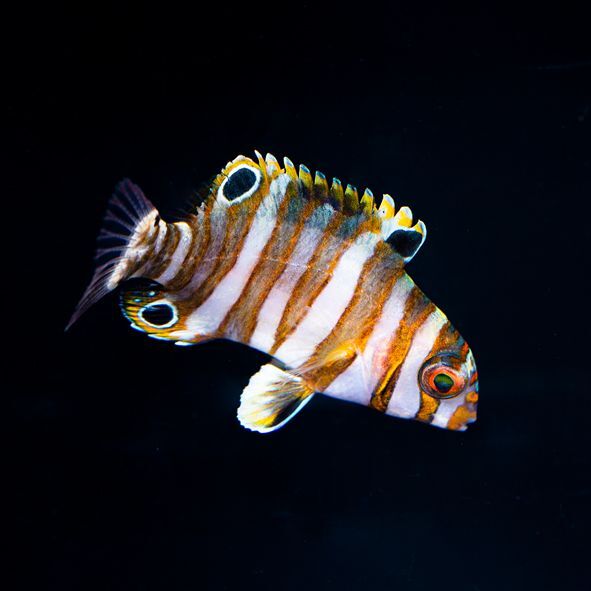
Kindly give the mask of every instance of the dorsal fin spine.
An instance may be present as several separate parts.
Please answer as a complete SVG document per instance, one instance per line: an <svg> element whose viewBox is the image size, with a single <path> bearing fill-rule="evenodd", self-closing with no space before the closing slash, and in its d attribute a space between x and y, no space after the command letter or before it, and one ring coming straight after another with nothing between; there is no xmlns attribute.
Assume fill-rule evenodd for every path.
<svg viewBox="0 0 591 591"><path fill-rule="evenodd" d="M424 223L422 220L418 220L417 222L411 229L415 231L420 233L423 237L426 237L426 227Z"/></svg>
<svg viewBox="0 0 591 591"><path fill-rule="evenodd" d="M378 212L380 216L383 220L387 220L393 218L395 213L395 204L393 199L389 194L384 194L381 203L379 207Z"/></svg>
<svg viewBox="0 0 591 591"><path fill-rule="evenodd" d="M345 191L344 200L345 212L352 214L358 212L359 208L359 200L357 190L352 184L348 184Z"/></svg>
<svg viewBox="0 0 591 591"><path fill-rule="evenodd" d="M265 160L262 155L261 153L256 150L255 149L255 154L257 158L259 168L263 175L266 177L267 169Z"/></svg>
<svg viewBox="0 0 591 591"><path fill-rule="evenodd" d="M334 205L339 211L343 209L344 201L344 194L341 182L338 178L334 177L331 185L330 194Z"/></svg>
<svg viewBox="0 0 591 591"><path fill-rule="evenodd" d="M300 183L304 190L304 193L310 196L313 194L313 183L311 174L309 169L304 165L300 163L299 170L299 179Z"/></svg>
<svg viewBox="0 0 591 591"><path fill-rule="evenodd" d="M399 226L410 228L412 225L412 212L408 206L404 206L400 208L394 217L394 222Z"/></svg>
<svg viewBox="0 0 591 591"><path fill-rule="evenodd" d="M360 206L363 213L368 216L372 215L374 200L373 194L370 189L366 188L363 195L361 199Z"/></svg>
<svg viewBox="0 0 591 591"><path fill-rule="evenodd" d="M267 175L271 176L280 171L280 167L279 163L273 154L267 153L265 159L267 170Z"/></svg>
<svg viewBox="0 0 591 591"><path fill-rule="evenodd" d="M313 177L309 168L301 163L298 170L289 158L283 157L283 169L273 154L267 154L264 159L259 152L255 151L258 164L266 182L280 174L285 174L288 178L286 190L291 197L300 197L316 202L319 206L326 204L348 216L357 216L358 221L366 222L366 230L379 235L397 252L397 244L402 249L399 253L406 262L412 258L424 241L426 234L425 224L419 220L413 225L413 214L409 207L405 206L396 211L394 201L390 195L384 194L378 207L372 191L367 187L360 199L356 186L348 184L344 191L341 181L335 177L330 185L322 172L317 170ZM402 234L396 234L400 229L412 234L416 233L421 235L422 239L412 254L401 254L404 250L401 240L405 239ZM218 184L226 178L228 172L222 171L215 180ZM242 155L229 164L235 165L241 160L249 161ZM408 240L417 242L417 238L409 235Z"/></svg>
<svg viewBox="0 0 591 591"><path fill-rule="evenodd" d="M288 176L292 182L297 183L298 179L297 171L296 170L294 165L290 159L286 157L284 157L284 161L285 171Z"/></svg>
<svg viewBox="0 0 591 591"><path fill-rule="evenodd" d="M315 176L314 182L314 186L315 196L323 200L327 199L328 195L328 184L325 176L321 171L316 171Z"/></svg>

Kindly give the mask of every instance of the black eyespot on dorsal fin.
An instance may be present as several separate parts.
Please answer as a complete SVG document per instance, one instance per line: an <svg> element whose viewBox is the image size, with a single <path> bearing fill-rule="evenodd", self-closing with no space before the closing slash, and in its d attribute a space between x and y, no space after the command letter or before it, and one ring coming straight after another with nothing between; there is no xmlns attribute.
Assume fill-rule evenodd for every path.
<svg viewBox="0 0 591 591"><path fill-rule="evenodd" d="M259 179L253 170L247 166L240 168L230 174L222 189L223 195L230 201L232 201L247 194L258 184Z"/></svg>
<svg viewBox="0 0 591 591"><path fill-rule="evenodd" d="M421 247L426 237L426 226L420 219L413 225L412 211L406 206L396 210L393 198L385 193L380 202L369 188L359 192L354 185L343 183L335 176L330 183L321 171L312 172L306 165L301 164L297 168L289 158L283 157L283 165L270 153L264 159L260 153L255 151L257 161L240 155L228 164L216 178L211 190L221 207L238 204L257 191L264 180L267 189L282 177L281 182L289 199L301 199L319 207L330 208L339 214L355 218L354 223L365 224L363 229L380 235L382 239L390 244L392 251L407 263Z"/></svg>
<svg viewBox="0 0 591 591"><path fill-rule="evenodd" d="M411 259L420 247L423 241L423 236L418 232L411 229L400 229L395 231L387 237L386 242L390 244L395 251L402 257L406 259Z"/></svg>

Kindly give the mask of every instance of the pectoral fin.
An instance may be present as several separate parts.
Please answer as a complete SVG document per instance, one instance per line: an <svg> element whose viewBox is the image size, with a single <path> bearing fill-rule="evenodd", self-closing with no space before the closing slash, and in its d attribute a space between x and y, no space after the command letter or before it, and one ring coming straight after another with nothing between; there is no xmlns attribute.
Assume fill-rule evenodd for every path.
<svg viewBox="0 0 591 591"><path fill-rule="evenodd" d="M241 395L241 402L238 412L238 418L241 424L248 429L262 433L274 431L284 425L310 401L314 393L299 377L270 364L266 364L255 374L251 378L249 383Z"/></svg>

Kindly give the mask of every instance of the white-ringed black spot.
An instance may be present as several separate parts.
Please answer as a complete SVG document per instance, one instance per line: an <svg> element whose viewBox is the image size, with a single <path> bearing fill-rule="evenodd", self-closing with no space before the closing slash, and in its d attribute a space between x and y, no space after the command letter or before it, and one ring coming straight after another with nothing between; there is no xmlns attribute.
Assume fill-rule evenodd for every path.
<svg viewBox="0 0 591 591"><path fill-rule="evenodd" d="M140 310L138 317L148 325L159 328L165 328L173 325L177 319L176 311L172 305L165 302L149 304Z"/></svg>
<svg viewBox="0 0 591 591"><path fill-rule="evenodd" d="M224 196L230 201L234 200L246 195L251 194L257 188L260 178L251 167L242 167L231 173L223 186L222 192Z"/></svg>
<svg viewBox="0 0 591 591"><path fill-rule="evenodd" d="M408 230L395 230L386 240L398 254L404 258L412 257L416 252L420 246L422 241L422 236L419 232Z"/></svg>

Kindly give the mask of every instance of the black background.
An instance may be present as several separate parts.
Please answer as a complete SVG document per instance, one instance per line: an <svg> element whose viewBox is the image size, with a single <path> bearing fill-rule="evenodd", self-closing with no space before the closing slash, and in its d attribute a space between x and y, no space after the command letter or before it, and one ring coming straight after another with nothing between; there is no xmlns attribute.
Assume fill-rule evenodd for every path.
<svg viewBox="0 0 591 591"><path fill-rule="evenodd" d="M4 256L7 340L3 421L8 441L4 477L12 581L6 589L467 589L587 589L591 500L588 361L588 226L583 212L591 193L591 43L582 7L501 11L490 5L455 11L427 4L320 8L311 3L173 6L102 2L40 8L32 5L4 22L9 42L4 54L8 125L6 163L4 234L12 237ZM242 430L235 417L240 391L267 357L245 347L220 341L183 350L130 331L111 295L64 335L63 328L90 275L94 240L107 199L116 182L126 175L140 185L166 218L177 219L192 205L194 192L231 158L256 149L293 159L379 193L390 192L427 223L430 237L408 271L423 290L442 308L471 345L479 365L481 392L478 422L463 434L446 432L319 396L283 430L265 437Z"/></svg>

